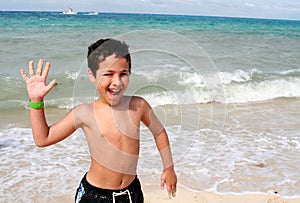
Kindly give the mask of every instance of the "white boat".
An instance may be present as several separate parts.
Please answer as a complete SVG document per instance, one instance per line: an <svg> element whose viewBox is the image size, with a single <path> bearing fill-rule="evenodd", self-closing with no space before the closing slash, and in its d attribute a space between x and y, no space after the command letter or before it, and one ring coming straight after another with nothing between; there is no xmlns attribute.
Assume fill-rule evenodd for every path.
<svg viewBox="0 0 300 203"><path fill-rule="evenodd" d="M78 13L71 8L70 7L68 11L64 11L63 14L72 15L74 15Z"/></svg>

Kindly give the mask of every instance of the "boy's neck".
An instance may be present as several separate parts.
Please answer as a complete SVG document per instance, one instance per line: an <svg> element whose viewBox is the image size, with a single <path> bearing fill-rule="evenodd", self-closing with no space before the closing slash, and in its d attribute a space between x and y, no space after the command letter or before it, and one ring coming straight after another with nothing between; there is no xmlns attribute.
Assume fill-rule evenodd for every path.
<svg viewBox="0 0 300 203"><path fill-rule="evenodd" d="M130 100L131 100L131 96L129 96L123 95L120 100L117 104L113 104L108 102L101 98L101 95L95 102L95 103L106 106L112 108L121 109L125 107L127 107L128 108Z"/></svg>

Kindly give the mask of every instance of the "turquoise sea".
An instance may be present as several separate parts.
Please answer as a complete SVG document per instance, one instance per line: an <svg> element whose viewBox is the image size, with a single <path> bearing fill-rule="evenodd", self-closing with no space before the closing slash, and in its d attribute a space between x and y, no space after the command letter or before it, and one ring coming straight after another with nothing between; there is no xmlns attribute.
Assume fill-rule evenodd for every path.
<svg viewBox="0 0 300 203"><path fill-rule="evenodd" d="M19 73L20 68L27 68L29 59L36 62L41 58L51 62L49 79L56 78L58 84L45 99L48 123L54 123L77 104L94 100L97 96L94 86L90 83L86 74L86 64L87 46L101 38L115 38L123 40L129 44L133 62L131 81L127 94L141 95L146 98L153 107L168 131L171 143L179 185L187 189L198 191L212 191L224 193L264 192L277 193L284 196L300 196L300 124L300 21L198 16L103 13L96 15L88 15L81 13L74 15L64 15L58 12L16 12L0 11L0 138L0 185L0 202L46 202L66 197L73 197L77 186L83 174L89 169L89 156L83 133L79 131L59 144L43 149L35 147L32 138L29 121L28 98L24 82ZM138 173L149 184L159 184L161 162L152 137L146 128L141 126L141 154L139 162ZM13 190L17 195L10 195Z"/></svg>

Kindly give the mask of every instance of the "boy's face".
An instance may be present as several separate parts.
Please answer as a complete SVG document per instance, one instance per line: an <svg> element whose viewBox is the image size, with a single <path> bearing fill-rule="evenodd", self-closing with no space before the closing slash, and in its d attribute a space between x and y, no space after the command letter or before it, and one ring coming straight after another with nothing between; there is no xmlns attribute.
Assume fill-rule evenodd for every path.
<svg viewBox="0 0 300 203"><path fill-rule="evenodd" d="M100 100L105 103L106 103L112 106L118 104L123 95L127 88L129 83L129 65L127 61L124 57L118 58L115 57L115 53L113 55L106 57L106 59L100 63L99 62L99 67L96 73L95 81L97 85L97 89L100 95Z"/></svg>

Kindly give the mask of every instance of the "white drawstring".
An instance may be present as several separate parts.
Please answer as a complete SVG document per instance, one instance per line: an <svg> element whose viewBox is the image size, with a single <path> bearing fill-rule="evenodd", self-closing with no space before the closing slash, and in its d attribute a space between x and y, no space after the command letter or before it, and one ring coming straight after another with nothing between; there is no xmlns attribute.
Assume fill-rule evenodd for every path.
<svg viewBox="0 0 300 203"><path fill-rule="evenodd" d="M115 197L123 195L128 194L128 195L130 202L131 203L132 203L131 196L129 190L128 189L122 192L116 193L118 192L113 192L112 197L113 195L113 203L115 203Z"/></svg>

